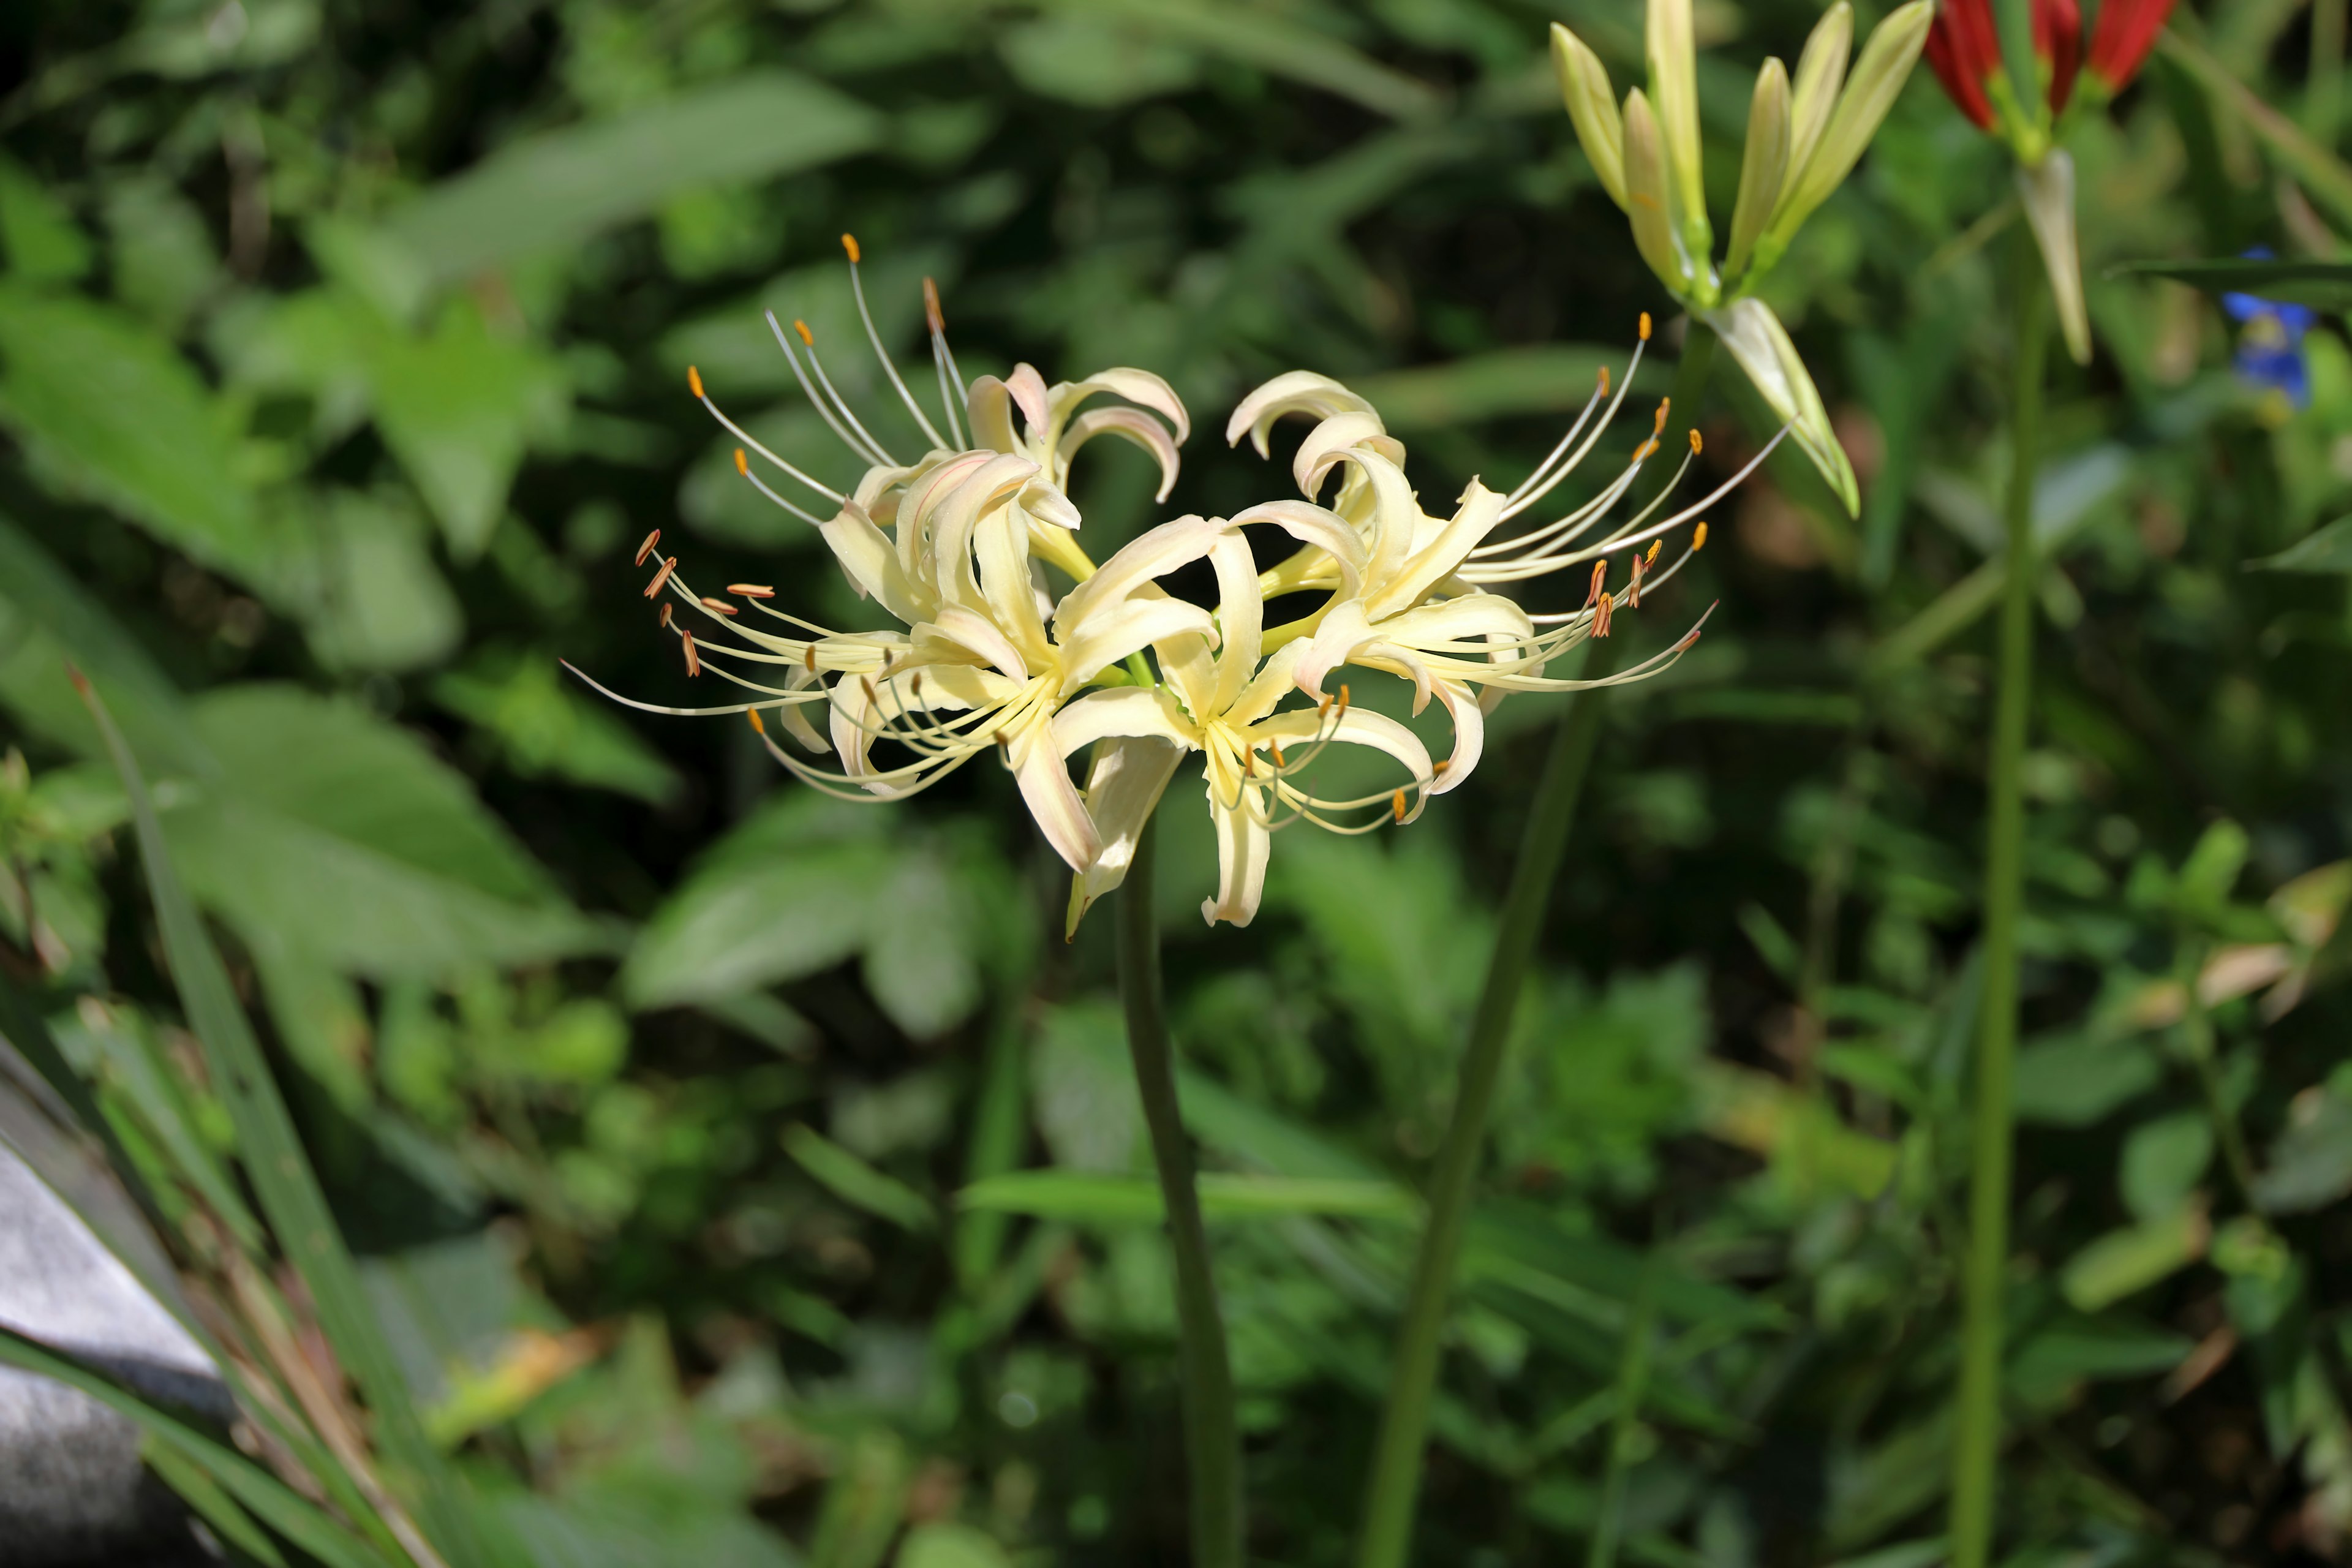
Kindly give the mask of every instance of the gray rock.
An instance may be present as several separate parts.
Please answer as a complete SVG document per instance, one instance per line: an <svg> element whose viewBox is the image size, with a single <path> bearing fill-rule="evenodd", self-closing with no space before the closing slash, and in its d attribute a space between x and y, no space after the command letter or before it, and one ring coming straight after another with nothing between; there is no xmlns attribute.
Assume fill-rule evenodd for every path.
<svg viewBox="0 0 2352 1568"><path fill-rule="evenodd" d="M9 1368L0 1370L0 1556L13 1568L55 1568L114 1561L158 1561L175 1541L184 1552L190 1536L183 1510L140 1461L140 1433L131 1422L64 1385ZM5 1143L0 1142L0 1323L97 1366L149 1395L226 1420L233 1408L214 1368L198 1344Z"/></svg>

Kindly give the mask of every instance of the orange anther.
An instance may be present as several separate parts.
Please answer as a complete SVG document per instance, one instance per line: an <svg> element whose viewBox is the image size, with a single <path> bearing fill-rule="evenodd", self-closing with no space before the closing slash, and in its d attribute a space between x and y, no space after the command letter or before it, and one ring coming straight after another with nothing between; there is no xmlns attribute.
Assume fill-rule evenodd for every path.
<svg viewBox="0 0 2352 1568"><path fill-rule="evenodd" d="M1654 434L1662 434L1666 423L1671 404L1671 398L1663 398L1655 413L1654 423Z"/></svg>
<svg viewBox="0 0 2352 1568"><path fill-rule="evenodd" d="M849 260L853 265L857 264L861 258L859 245L852 234L845 233L840 237L843 246Z"/></svg>
<svg viewBox="0 0 2352 1568"><path fill-rule="evenodd" d="M754 708L746 710L746 715L751 726L754 731L764 736L764 725L758 710Z"/></svg>
<svg viewBox="0 0 2352 1568"><path fill-rule="evenodd" d="M1599 368L1598 377L1599 388L1599 395L1605 397L1609 393L1611 383L1611 374L1607 366L1603 365Z"/></svg>
<svg viewBox="0 0 2352 1568"><path fill-rule="evenodd" d="M813 335L805 321L796 318L793 324L796 332L806 346L813 347Z"/></svg>
<svg viewBox="0 0 2352 1568"><path fill-rule="evenodd" d="M1592 605L1602 595L1608 570L1608 562L1603 558L1595 562L1588 595L1587 605Z"/></svg>
<svg viewBox="0 0 2352 1568"><path fill-rule="evenodd" d="M814 644L811 643L806 647L804 657L805 667L810 673L814 674L817 668L817 663Z"/></svg>
<svg viewBox="0 0 2352 1568"><path fill-rule="evenodd" d="M1450 767L1451 763L1450 759L1442 759L1434 762L1433 767L1434 774L1443 775Z"/></svg>
<svg viewBox="0 0 2352 1568"><path fill-rule="evenodd" d="M635 564L641 567L655 548L660 537L660 530L656 528L647 534L635 552Z"/></svg>
<svg viewBox="0 0 2352 1568"><path fill-rule="evenodd" d="M774 589L766 585L744 583L730 584L727 591L739 595L752 598L771 598L774 596Z"/></svg>
<svg viewBox="0 0 2352 1568"><path fill-rule="evenodd" d="M733 458L739 476L748 477L748 461L744 448L738 447L733 450Z"/></svg>
<svg viewBox="0 0 2352 1568"><path fill-rule="evenodd" d="M1660 552L1663 540L1653 540L1645 557L1645 563L1654 565Z"/></svg>
<svg viewBox="0 0 2352 1568"><path fill-rule="evenodd" d="M1688 433L1690 448L1694 456L1699 455L1703 449L1703 444L1700 433L1696 427L1693 427Z"/></svg>
<svg viewBox="0 0 2352 1568"><path fill-rule="evenodd" d="M677 563L677 556L666 559L645 592L645 596L651 598L657 595L671 575Z"/></svg>
<svg viewBox="0 0 2352 1568"><path fill-rule="evenodd" d="M1406 797L1404 790L1400 787L1392 792L1391 804L1395 820L1400 823L1403 822L1406 812Z"/></svg>
<svg viewBox="0 0 2352 1568"><path fill-rule="evenodd" d="M1646 342L1652 337L1652 319L1648 312L1644 311L1640 314L1638 331L1640 340Z"/></svg>
<svg viewBox="0 0 2352 1568"><path fill-rule="evenodd" d="M1596 638L1605 637L1609 635L1612 611L1613 605L1612 596L1603 592L1597 603L1591 636Z"/></svg>
<svg viewBox="0 0 2352 1568"><path fill-rule="evenodd" d="M706 397L704 387L697 367L689 364L688 371L689 386L693 395L698 399Z"/></svg>
<svg viewBox="0 0 2352 1568"><path fill-rule="evenodd" d="M674 606L672 602L665 600L660 606L658 625L664 629L670 628Z"/></svg>
<svg viewBox="0 0 2352 1568"><path fill-rule="evenodd" d="M937 289L933 279L927 277L922 280L927 320L929 331L936 334L944 331L944 321Z"/></svg>
<svg viewBox="0 0 2352 1568"><path fill-rule="evenodd" d="M1349 685L1342 683L1339 700L1339 707L1344 712L1350 703L1351 699Z"/></svg>
<svg viewBox="0 0 2352 1568"><path fill-rule="evenodd" d="M688 674L691 677L698 676L700 668L693 635L690 630L681 629L682 645Z"/></svg>
<svg viewBox="0 0 2352 1568"><path fill-rule="evenodd" d="M722 599L709 595L702 595L699 600L701 605L714 613L730 616L733 616L739 614L738 608Z"/></svg>
<svg viewBox="0 0 2352 1568"><path fill-rule="evenodd" d="M1691 548L1695 552L1704 547L1708 536L1708 524L1703 520L1696 527Z"/></svg>

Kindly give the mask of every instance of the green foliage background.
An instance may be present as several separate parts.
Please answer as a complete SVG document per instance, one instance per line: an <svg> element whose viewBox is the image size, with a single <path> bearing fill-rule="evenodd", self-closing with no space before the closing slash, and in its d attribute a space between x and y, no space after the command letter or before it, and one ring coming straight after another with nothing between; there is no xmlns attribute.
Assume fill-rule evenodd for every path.
<svg viewBox="0 0 2352 1568"><path fill-rule="evenodd" d="M63 671L91 673L157 782L180 870L226 940L427 1421L536 1562L969 1565L1176 1561L1181 1548L1169 1268L1111 995L1107 921L1055 941L1066 882L1007 780L979 767L904 807L859 810L782 782L740 725L649 719L597 701L557 659L656 702L719 700L688 682L629 556L647 529L706 580L769 582L836 624L858 617L813 534L736 482L688 365L771 446L844 472L759 310L807 318L823 345L854 342L836 236L853 230L894 346L919 344L918 279L938 279L966 373L1117 363L1166 374L1200 426L1168 510L1231 513L1288 478L1216 438L1249 386L1295 365L1349 380L1388 416L1431 494L1476 474L1508 484L1663 307L1562 116L1542 52L1549 9L1513 0L961 5L927 0L20 5L0 20L0 786L8 984L36 999L182 1215L243 1213L222 1105L205 1080L159 964L125 802ZM1421 1553L1429 1562L1552 1563L1581 1548L1621 1466L1629 1561L1721 1566L1863 1561L1892 1568L1937 1560L1998 516L2005 154L1958 116L1923 71L1853 180L1812 221L1774 278L1864 484L1852 523L1800 461L1777 459L1713 521L1717 543L1620 633L1658 647L1718 597L1706 640L1669 676L1625 693L1519 1025L1434 1429ZM2032 1561L2340 1559L2352 1524L2352 1068L2333 935L2352 869L2344 554L2250 573L2339 512L2352 489L2352 363L2333 322L2309 342L2314 402L2293 413L2240 384L2209 299L2116 263L2244 249L2328 253L2351 218L2161 58L2076 144L2091 310L2103 348L2052 399L2036 525L2052 550L2032 758L2026 1038L2005 1508ZM1188 1112L1211 1167L1209 1197L1250 1446L1255 1552L1268 1563L1341 1561L1410 1254L1412 1186L1432 1153L1550 709L1516 699L1470 785L1375 839L1279 840L1265 912L1247 932L1201 930L1212 850L1188 792L1170 797L1161 885ZM1701 6L1708 182L1728 211L1748 76L1767 53L1793 58L1815 9L1797 1ZM2299 10L2248 3L2176 24L2272 105L2321 119ZM1087 531L1113 543L1157 520L1146 462L1131 453L1081 468ZM1612 0L1560 8L1621 79L1636 75L1639 12ZM1765 418L1719 377L1698 482L1753 449ZM1620 1423L1619 1373L1645 1278L1655 1304L1654 1369L1635 1421ZM877 378L845 347L831 366L855 398Z"/></svg>

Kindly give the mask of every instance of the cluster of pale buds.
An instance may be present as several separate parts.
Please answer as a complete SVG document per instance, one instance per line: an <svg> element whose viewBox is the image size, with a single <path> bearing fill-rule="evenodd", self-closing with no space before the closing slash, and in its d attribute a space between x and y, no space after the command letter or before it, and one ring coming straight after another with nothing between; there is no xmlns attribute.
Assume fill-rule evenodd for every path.
<svg viewBox="0 0 2352 1568"><path fill-rule="evenodd" d="M935 422L893 363L866 307L856 242L845 236L855 299L885 376L927 447L911 464L893 457L828 377L806 325L768 321L804 393L864 470L849 489L835 489L759 442L717 406L690 369L692 391L738 442L735 462L749 484L819 531L852 587L898 623L877 630L835 630L777 607L772 584L732 583L722 595L698 593L650 534L636 554L691 675L709 674L743 689L744 700L707 709L659 706L598 690L647 712L745 715L778 763L814 786L850 801L897 800L988 753L1008 767L1046 839L1074 872L1069 926L1126 876L1141 829L1184 756L1201 755L1221 871L1204 918L1246 925L1258 907L1273 834L1301 820L1346 834L1412 820L1429 797L1457 786L1480 759L1486 714L1507 694L1637 681L1669 667L1698 639L1696 625L1662 652L1597 681L1552 677L1545 669L1673 577L1706 539L1700 516L1769 452L1696 503L1670 509L1673 481L1623 519L1613 515L1660 449L1667 412L1599 493L1545 521L1496 534L1541 506L1595 448L1628 393L1650 326L1613 392L1605 368L1575 423L1535 471L1506 495L1473 480L1450 518L1425 515L1404 473L1405 452L1368 402L1334 381L1301 371L1275 378L1243 400L1226 431L1267 453L1269 426L1287 414L1314 418L1292 466L1300 498L1271 500L1228 518L1181 517L1150 529L1097 565L1077 540L1083 520L1066 491L1071 457L1095 435L1117 435L1154 456L1167 496L1190 426L1182 403L1160 376L1126 367L1049 387L1030 365L966 384L948 345L935 288L924 286L940 408ZM1338 673L1351 665L1410 681L1415 715L1434 697L1452 721L1452 754L1436 761L1406 723L1355 704ZM1319 795L1307 777L1332 744L1370 748L1400 769L1400 782L1367 795ZM1590 564L1589 594L1577 610L1532 616L1497 587ZM1170 595L1161 580L1205 560L1218 585L1213 610ZM1295 542L1293 553L1261 571L1244 531L1262 526ZM1266 602L1296 594L1321 596L1305 617L1268 627ZM1628 558L1630 583L1610 588L1610 557ZM1663 566L1661 546L1688 525L1687 542ZM803 499L782 492L752 463L756 456ZM1695 430L1675 480L1700 448ZM1069 766L1087 751L1083 787Z"/></svg>

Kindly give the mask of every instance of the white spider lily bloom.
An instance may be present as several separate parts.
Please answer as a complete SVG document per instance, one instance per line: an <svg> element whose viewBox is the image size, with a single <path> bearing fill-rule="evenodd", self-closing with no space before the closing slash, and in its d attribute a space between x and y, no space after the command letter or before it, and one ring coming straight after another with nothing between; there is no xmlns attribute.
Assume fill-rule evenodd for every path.
<svg viewBox="0 0 2352 1568"><path fill-rule="evenodd" d="M1299 372L1277 378L1244 400L1226 428L1229 443L1247 431L1263 455L1271 424L1290 412L1319 416L1294 458L1294 475L1307 502L1276 502L1238 515L1237 523L1272 522L1301 540L1302 549L1261 579L1266 595L1324 588L1332 596L1315 613L1267 635L1277 647L1296 637L1311 640L1294 669L1300 689L1319 698L1331 669L1345 663L1385 670L1413 682L1415 713L1435 695L1454 723L1454 749L1432 793L1456 787L1483 752L1483 716L1509 689L1570 689L1640 679L1663 668L1695 641L1695 631L1661 657L1596 683L1545 678L1544 665L1588 637L1607 635L1619 597L1605 590L1606 556L1630 555L1632 580L1621 601L1638 608L1642 593L1669 579L1705 542L1704 521L1672 565L1655 568L1660 543L1745 479L1765 454L1696 503L1661 516L1691 457L1654 500L1620 521L1609 518L1658 448L1667 410L1662 403L1652 435L1598 495L1552 521L1491 542L1493 531L1542 501L1591 452L1622 403L1642 353L1639 346L1613 398L1605 369L1580 416L1535 471L1507 496L1473 479L1450 519L1427 516L1405 476L1403 447L1386 432L1373 405L1336 382ZM1568 615L1530 617L1512 599L1486 589L1591 563L1596 566L1585 605ZM1313 502L1336 468L1341 476L1328 510Z"/></svg>
<svg viewBox="0 0 2352 1568"><path fill-rule="evenodd" d="M1350 835L1413 818L1430 792L1435 771L1421 741L1395 720L1350 707L1345 691L1313 707L1279 709L1296 689L1295 666L1307 646L1295 641L1262 660L1264 600L1247 541L1221 522L1225 531L1207 552L1218 576L1221 643L1202 633L1186 633L1157 643L1163 685L1089 692L1062 709L1053 721L1055 745L1063 756L1094 745L1087 802L1101 852L1074 882L1068 921L1073 931L1090 903L1123 881L1138 836L1183 753L1202 755L1207 800L1219 847L1219 891L1201 906L1206 921L1247 925L1258 910L1273 832L1300 819ZM1407 784L1354 800L1318 798L1297 782L1325 747L1338 742L1371 747L1404 765ZM1375 815L1356 823L1340 817L1370 809Z"/></svg>

